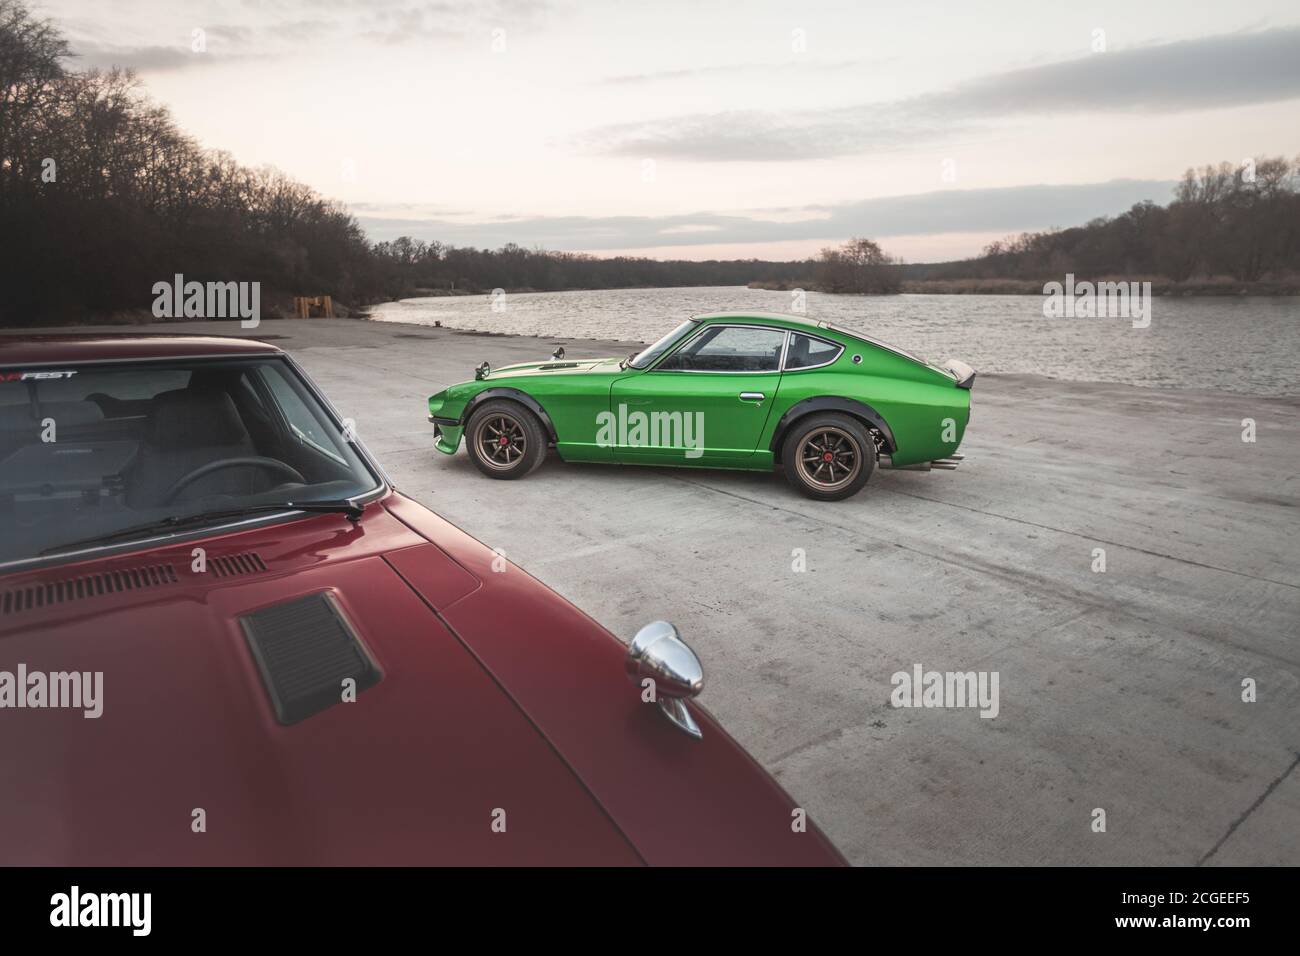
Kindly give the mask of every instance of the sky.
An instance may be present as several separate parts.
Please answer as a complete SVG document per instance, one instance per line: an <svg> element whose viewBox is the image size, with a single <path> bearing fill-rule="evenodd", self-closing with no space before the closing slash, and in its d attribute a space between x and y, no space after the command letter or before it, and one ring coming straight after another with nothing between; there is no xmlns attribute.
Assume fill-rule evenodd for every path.
<svg viewBox="0 0 1300 956"><path fill-rule="evenodd" d="M348 205L374 240L407 235L464 246L503 245L674 258L805 258L854 236L868 236L911 263L975 256L988 241L1022 231L1077 225L1146 200L1164 203L1186 168L1267 155L1300 156L1300 5L1293 0L1066 2L1050 0L860 2L463 0L33 0L34 11L55 19L72 44L74 68L128 66L191 135L249 165L271 164Z"/></svg>

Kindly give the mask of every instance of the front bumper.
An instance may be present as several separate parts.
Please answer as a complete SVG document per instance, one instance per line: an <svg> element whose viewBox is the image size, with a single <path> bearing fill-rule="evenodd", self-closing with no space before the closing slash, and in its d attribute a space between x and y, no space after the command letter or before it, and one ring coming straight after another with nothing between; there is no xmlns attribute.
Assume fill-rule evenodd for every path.
<svg viewBox="0 0 1300 956"><path fill-rule="evenodd" d="M464 429L459 420L430 415L428 420L435 426L435 447L440 451L449 455L454 455L458 449Z"/></svg>

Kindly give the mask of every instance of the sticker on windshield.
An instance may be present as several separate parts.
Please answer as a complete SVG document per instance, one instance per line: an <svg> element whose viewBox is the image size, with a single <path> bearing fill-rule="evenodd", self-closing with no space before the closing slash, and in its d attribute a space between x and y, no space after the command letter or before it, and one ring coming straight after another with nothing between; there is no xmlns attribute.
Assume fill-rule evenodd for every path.
<svg viewBox="0 0 1300 956"><path fill-rule="evenodd" d="M0 381L6 382L15 381L45 380L54 379L69 379L77 373L74 369L64 371L42 371L10 372L0 372Z"/></svg>

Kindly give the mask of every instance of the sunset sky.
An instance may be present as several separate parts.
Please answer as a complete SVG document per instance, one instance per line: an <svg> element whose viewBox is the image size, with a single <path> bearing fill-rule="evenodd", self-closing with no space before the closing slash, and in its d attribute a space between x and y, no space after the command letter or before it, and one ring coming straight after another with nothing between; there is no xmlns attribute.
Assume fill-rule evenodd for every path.
<svg viewBox="0 0 1300 956"><path fill-rule="evenodd" d="M71 42L77 68L117 64L135 69L148 89L204 145L226 149L247 165L272 164L350 206L374 239L406 234L463 245L496 246L508 241L606 255L617 251L680 258L801 258L854 235L868 235L911 262L975 255L988 240L1018 231L1079 224L1146 199L1165 202L1187 166L1300 151L1300 4L1249 0L1231 3L863 2L603 2L392 0L36 0L33 9L56 20ZM200 28L207 50L191 49Z"/></svg>

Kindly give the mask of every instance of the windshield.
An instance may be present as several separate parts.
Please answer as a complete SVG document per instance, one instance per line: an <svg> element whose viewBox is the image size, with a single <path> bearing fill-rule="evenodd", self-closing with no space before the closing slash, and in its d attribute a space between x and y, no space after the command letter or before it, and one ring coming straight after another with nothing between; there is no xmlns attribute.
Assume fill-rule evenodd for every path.
<svg viewBox="0 0 1300 956"><path fill-rule="evenodd" d="M12 370L0 375L0 564L31 558L79 542L168 519L282 503L326 502L366 495L381 484L291 365L279 356L254 359L185 360L60 367L56 370Z"/></svg>
<svg viewBox="0 0 1300 956"><path fill-rule="evenodd" d="M642 351L629 361L630 367L640 369L645 368L652 364L687 332L696 326L695 320L687 320L659 340Z"/></svg>

